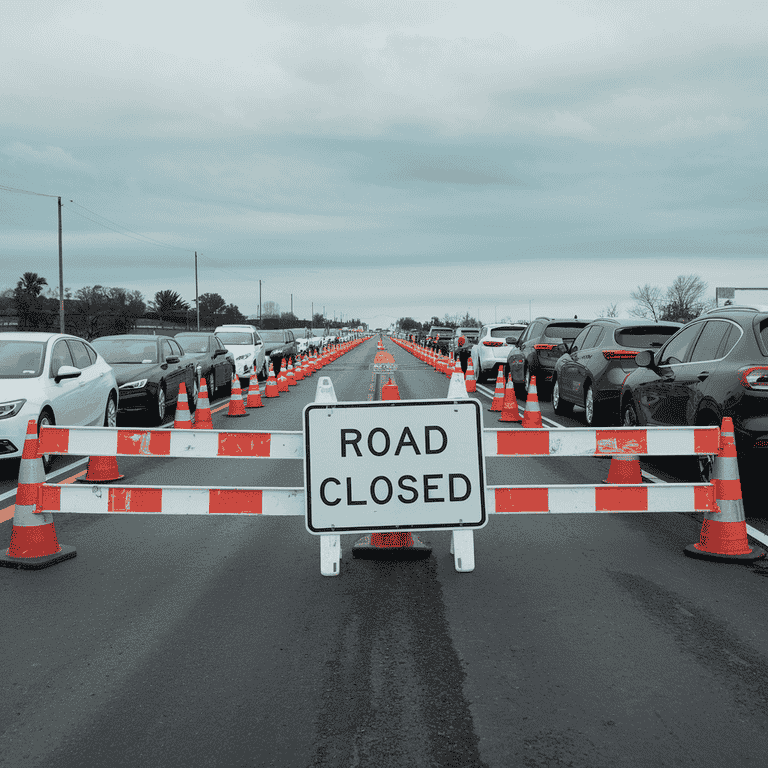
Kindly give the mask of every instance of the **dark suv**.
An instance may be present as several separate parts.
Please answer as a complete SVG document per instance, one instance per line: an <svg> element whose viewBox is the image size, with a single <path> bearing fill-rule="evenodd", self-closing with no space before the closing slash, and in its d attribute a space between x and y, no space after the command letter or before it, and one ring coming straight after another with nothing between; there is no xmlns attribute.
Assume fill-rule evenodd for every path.
<svg viewBox="0 0 768 768"><path fill-rule="evenodd" d="M635 357L642 350L659 348L682 327L681 323L631 319L599 318L585 327L570 346L564 344L565 352L556 363L552 383L552 403L556 415L569 415L575 405L584 407L586 424L591 427L620 423L619 403L623 383L628 373L636 368Z"/></svg>
<svg viewBox="0 0 768 768"><path fill-rule="evenodd" d="M740 463L758 458L760 448L768 448L768 312L749 308L723 308L708 312L687 324L656 352L643 351L634 359L638 367L624 381L621 399L621 412L623 425L684 425L695 426L720 425L723 417L728 416L733 419ZM701 465L701 477L708 478L709 467Z"/></svg>
<svg viewBox="0 0 768 768"><path fill-rule="evenodd" d="M536 375L537 385L537 392L539 396L550 386L556 361L590 321L575 319L557 319L538 317L529 325L509 352L505 373L511 373L517 395L522 398L527 393L532 375Z"/></svg>

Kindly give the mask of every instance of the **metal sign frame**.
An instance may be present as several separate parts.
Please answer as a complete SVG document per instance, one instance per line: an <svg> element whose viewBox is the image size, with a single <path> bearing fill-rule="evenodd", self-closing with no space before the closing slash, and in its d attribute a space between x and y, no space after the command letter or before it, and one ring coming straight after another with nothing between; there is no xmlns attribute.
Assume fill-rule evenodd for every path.
<svg viewBox="0 0 768 768"><path fill-rule="evenodd" d="M474 399L431 399L427 400L365 401L318 403L309 403L303 410L304 446L305 502L306 506L305 523L308 532L315 535L396 531L417 531L455 529L473 529L485 527L488 520L486 511L485 490L485 472L483 448L483 425L480 404ZM337 527L333 525L327 527L321 526L312 514L312 474L313 464L310 452L311 439L310 414L315 411L369 409L416 408L435 405L443 407L452 406L467 409L471 408L474 412L475 429L473 439L467 442L476 448L477 466L477 498L479 509L479 518L466 523L462 518L448 522L412 523L401 525L394 525L387 523L380 525L366 525ZM470 450L462 456L466 462L471 464L474 451ZM452 502L443 502L441 506L449 504ZM322 449L315 445L315 451ZM476 469L472 466L473 475ZM406 458L397 460L404 462Z"/></svg>

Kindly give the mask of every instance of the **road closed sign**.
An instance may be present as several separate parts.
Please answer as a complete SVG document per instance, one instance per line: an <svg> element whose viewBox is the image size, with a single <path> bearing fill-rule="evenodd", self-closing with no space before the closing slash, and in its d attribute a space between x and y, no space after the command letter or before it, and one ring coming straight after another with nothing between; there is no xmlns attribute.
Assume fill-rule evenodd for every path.
<svg viewBox="0 0 768 768"><path fill-rule="evenodd" d="M433 530L447 528L479 528L486 524L482 443L482 419L479 403L471 399L455 400L424 400L309 404L304 409L306 525L312 534L349 533L406 530Z"/></svg>

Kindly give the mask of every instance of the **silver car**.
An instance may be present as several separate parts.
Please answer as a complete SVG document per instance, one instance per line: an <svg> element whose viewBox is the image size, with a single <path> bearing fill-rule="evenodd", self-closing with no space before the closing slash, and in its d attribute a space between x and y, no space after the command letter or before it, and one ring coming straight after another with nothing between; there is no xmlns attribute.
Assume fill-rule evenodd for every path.
<svg viewBox="0 0 768 768"><path fill-rule="evenodd" d="M499 366L505 366L510 349L510 339L513 345L525 330L527 326L523 324L496 323L484 325L480 330L478 339L471 351L472 362L477 382L482 382L496 376Z"/></svg>

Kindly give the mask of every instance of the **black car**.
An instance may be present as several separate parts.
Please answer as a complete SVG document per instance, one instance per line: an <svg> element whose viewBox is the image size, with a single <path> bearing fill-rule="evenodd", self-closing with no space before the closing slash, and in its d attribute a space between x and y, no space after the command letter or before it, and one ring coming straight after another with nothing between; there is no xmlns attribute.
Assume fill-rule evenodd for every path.
<svg viewBox="0 0 768 768"><path fill-rule="evenodd" d="M557 361L564 351L564 342L569 346L590 321L575 319L558 319L538 317L529 325L508 354L505 374L505 378L511 373L515 389L519 397L524 397L528 391L531 376L536 376L537 394L541 397L549 388Z"/></svg>
<svg viewBox="0 0 768 768"><path fill-rule="evenodd" d="M119 413L140 411L145 413L154 424L162 424L169 406L176 406L180 383L185 381L190 411L195 411L198 393L195 371L196 360L185 353L173 337L135 334L100 337L92 341L92 345L114 370L119 390Z"/></svg>
<svg viewBox="0 0 768 768"><path fill-rule="evenodd" d="M235 368L234 356L229 352L220 339L212 333L203 333L185 332L177 334L174 338L181 346L185 353L196 360L196 376L199 387L200 379L205 377L208 394L211 398L215 396L217 390L222 388L229 393Z"/></svg>
<svg viewBox="0 0 768 768"><path fill-rule="evenodd" d="M298 345L292 330L282 329L275 330L260 330L259 333L264 343L267 368L270 362L272 362L276 376L280 370L282 358L286 360L286 366L289 362L294 365L298 350Z"/></svg>
<svg viewBox="0 0 768 768"><path fill-rule="evenodd" d="M635 359L637 367L624 382L621 398L621 413L624 426L659 425L720 426L723 417L730 416L734 422L737 450L744 467L761 455L760 449L768 448L768 311L725 307L710 311L685 325L658 350L641 352ZM707 480L711 468L706 462L700 462L701 476Z"/></svg>
<svg viewBox="0 0 768 768"><path fill-rule="evenodd" d="M657 349L682 327L682 323L645 321L636 319L621 320L613 318L600 318L586 326L571 345L563 344L564 352L555 365L552 383L552 403L556 415L569 415L575 405L584 407L587 426L618 425L621 419L619 405L622 386L627 374L636 368L635 357L643 349Z"/></svg>

